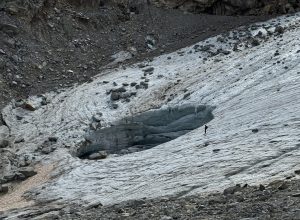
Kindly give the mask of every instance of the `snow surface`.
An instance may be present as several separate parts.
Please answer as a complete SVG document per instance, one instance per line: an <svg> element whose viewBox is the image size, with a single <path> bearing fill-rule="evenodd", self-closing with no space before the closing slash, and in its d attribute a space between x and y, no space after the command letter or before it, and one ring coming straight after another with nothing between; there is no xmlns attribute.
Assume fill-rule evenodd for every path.
<svg viewBox="0 0 300 220"><path fill-rule="evenodd" d="M23 136L26 142L15 146L20 154L32 152L49 136L58 136L59 148L49 156L38 156L41 161L59 161L58 168L52 181L28 194L32 198L40 200L54 200L87 205L91 203L113 204L131 199L152 198L168 195L182 196L219 190L238 183L254 184L282 178L300 168L300 26L300 13L258 24L259 28L250 32L254 37L260 30L263 36L260 40L260 45L253 47L249 44L246 36L236 40L232 39L225 43L218 42L217 36L196 44L200 45L215 44L214 50L220 48L231 51L229 55L220 54L212 57L206 52L193 50L194 45L176 52L158 57L151 62L144 62L155 68L153 75L147 76L150 80L148 90L140 89L130 103L118 101L119 109L111 109L110 96L106 94L106 90L113 88L112 82L122 83L140 82L144 72L136 64L125 68L108 70L95 77L94 81L61 92L44 94L51 102L33 112L22 112L25 118L19 122L15 117L21 110L10 105L4 109L3 114L13 136ZM118 157L110 157L104 160L96 161L81 160L71 155L84 139L93 115L101 112L106 126L126 116L156 108L167 108L171 106L179 106L186 104L215 106L214 119L208 124L209 128L206 137L202 127L176 139L148 150ZM285 32L282 37L276 34L269 36L267 32L274 32L278 23L285 27ZM233 43L239 41L239 51L233 53ZM40 97L30 97L32 104L40 102ZM191 94L189 98L183 99L186 88ZM174 100L166 101L171 94L176 94ZM241 28L238 33L250 33L245 28ZM253 133L251 129L258 129L258 133ZM274 56L277 49L279 56ZM220 148L219 152L212 151ZM110 81L106 85L103 81Z"/></svg>

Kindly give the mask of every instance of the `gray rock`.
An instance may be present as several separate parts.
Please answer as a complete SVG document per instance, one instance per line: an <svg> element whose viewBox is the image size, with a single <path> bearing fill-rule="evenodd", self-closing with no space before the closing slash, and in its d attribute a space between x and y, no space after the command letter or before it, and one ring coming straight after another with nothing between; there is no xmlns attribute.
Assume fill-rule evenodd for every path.
<svg viewBox="0 0 300 220"><path fill-rule="evenodd" d="M98 126L98 123L96 122L92 122L89 127L90 127L91 130L97 130Z"/></svg>
<svg viewBox="0 0 300 220"><path fill-rule="evenodd" d="M221 49L217 49L219 50L216 52L221 53L225 55L228 55L232 52L225 50Z"/></svg>
<svg viewBox="0 0 300 220"><path fill-rule="evenodd" d="M234 194L236 192L241 190L241 187L238 183L236 186L230 187L224 190L223 194L225 195Z"/></svg>
<svg viewBox="0 0 300 220"><path fill-rule="evenodd" d="M48 140L51 142L57 142L58 138L56 137L48 137Z"/></svg>
<svg viewBox="0 0 300 220"><path fill-rule="evenodd" d="M148 83L142 81L141 83L140 81L140 87L144 88L145 89L149 88L148 87Z"/></svg>
<svg viewBox="0 0 300 220"><path fill-rule="evenodd" d="M251 44L253 47L261 45L260 44L260 43L258 39L254 38L251 40Z"/></svg>
<svg viewBox="0 0 300 220"><path fill-rule="evenodd" d="M147 66L145 65L147 64L142 63L138 64L139 69L140 68L143 68Z"/></svg>
<svg viewBox="0 0 300 220"><path fill-rule="evenodd" d="M298 175L300 175L300 170L295 170L294 173Z"/></svg>
<svg viewBox="0 0 300 220"><path fill-rule="evenodd" d="M0 185L0 193L5 193L3 194L8 193L10 186L9 184L3 184L5 185Z"/></svg>
<svg viewBox="0 0 300 220"><path fill-rule="evenodd" d="M32 167L23 167L21 168L17 171L25 176L25 178L31 177L37 174L37 172L33 170L35 169Z"/></svg>
<svg viewBox="0 0 300 220"><path fill-rule="evenodd" d="M14 143L18 144L19 143L25 142L25 139L22 137L17 137L14 142Z"/></svg>
<svg viewBox="0 0 300 220"><path fill-rule="evenodd" d="M259 186L259 190L262 191L266 190L265 189L265 186L261 184Z"/></svg>
<svg viewBox="0 0 300 220"><path fill-rule="evenodd" d="M97 114L93 116L92 119L94 122L100 122L101 120L101 115Z"/></svg>
<svg viewBox="0 0 300 220"><path fill-rule="evenodd" d="M190 97L191 93L188 93L184 94L183 100L184 99L188 99L186 98Z"/></svg>
<svg viewBox="0 0 300 220"><path fill-rule="evenodd" d="M128 150L131 154L132 153L140 151L140 149L135 147L129 147Z"/></svg>
<svg viewBox="0 0 300 220"><path fill-rule="evenodd" d="M26 176L24 174L20 173L17 172L15 176L16 181L17 180L21 180L22 181L26 179Z"/></svg>
<svg viewBox="0 0 300 220"><path fill-rule="evenodd" d="M87 157L91 160L95 160L108 158L107 157L108 155L106 151L100 151L96 153L94 153L88 156L90 157Z"/></svg>
<svg viewBox="0 0 300 220"><path fill-rule="evenodd" d="M136 96L137 92L131 92L130 95L132 96Z"/></svg>
<svg viewBox="0 0 300 220"><path fill-rule="evenodd" d="M55 147L47 146L48 147L43 147L41 151L43 154L49 154L55 150L56 148Z"/></svg>
<svg viewBox="0 0 300 220"><path fill-rule="evenodd" d="M114 91L122 93L127 91L126 88L122 87L121 87L116 90Z"/></svg>
<svg viewBox="0 0 300 220"><path fill-rule="evenodd" d="M283 34L284 32L284 28L282 26L278 26L275 28L275 32L279 34Z"/></svg>
<svg viewBox="0 0 300 220"><path fill-rule="evenodd" d="M22 60L19 56L15 55L13 55L12 58L12 60L16 62L17 63L22 61Z"/></svg>
<svg viewBox="0 0 300 220"><path fill-rule="evenodd" d="M159 219L162 220L171 220L174 219L170 216L163 216Z"/></svg>
<svg viewBox="0 0 300 220"><path fill-rule="evenodd" d="M143 70L145 73L153 72L154 71L154 67L149 67Z"/></svg>
<svg viewBox="0 0 300 220"><path fill-rule="evenodd" d="M211 48L211 45L203 45L205 46L201 46L200 50L204 52L208 52Z"/></svg>
<svg viewBox="0 0 300 220"><path fill-rule="evenodd" d="M113 109L117 109L119 107L118 104L114 103L113 102L112 107Z"/></svg>
<svg viewBox="0 0 300 220"><path fill-rule="evenodd" d="M124 93L120 95L120 99L121 98L125 99L130 97L131 95L131 93Z"/></svg>
<svg viewBox="0 0 300 220"><path fill-rule="evenodd" d="M120 93L118 92L113 91L111 94L110 100L111 99L112 101L116 101L120 99Z"/></svg>
<svg viewBox="0 0 300 220"><path fill-rule="evenodd" d="M279 190L283 190L288 189L288 185L287 182L283 182L278 188Z"/></svg>
<svg viewBox="0 0 300 220"><path fill-rule="evenodd" d="M0 140L0 148L5 148L11 145L10 144L10 143L8 139L4 139Z"/></svg>

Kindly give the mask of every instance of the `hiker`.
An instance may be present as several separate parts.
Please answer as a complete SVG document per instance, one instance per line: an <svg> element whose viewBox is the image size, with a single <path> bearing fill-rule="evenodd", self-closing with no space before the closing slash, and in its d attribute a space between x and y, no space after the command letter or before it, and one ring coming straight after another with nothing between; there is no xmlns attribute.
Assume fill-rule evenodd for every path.
<svg viewBox="0 0 300 220"><path fill-rule="evenodd" d="M209 126L205 125L205 135L206 135L208 127Z"/></svg>

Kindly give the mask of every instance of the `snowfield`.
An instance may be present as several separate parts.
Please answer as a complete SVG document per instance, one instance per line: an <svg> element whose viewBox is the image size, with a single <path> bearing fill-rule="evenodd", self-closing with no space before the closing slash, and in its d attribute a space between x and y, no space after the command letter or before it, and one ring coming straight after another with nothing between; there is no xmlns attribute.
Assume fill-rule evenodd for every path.
<svg viewBox="0 0 300 220"><path fill-rule="evenodd" d="M14 145L19 149L19 154L35 154L38 159L44 163L58 162L52 181L25 194L30 198L40 201L54 201L89 205L97 203L113 204L132 199L153 198L169 195L185 196L193 194L220 191L229 186L240 183L256 184L284 178L300 167L300 13L290 16L285 16L248 28L242 28L224 35L211 38L192 46L170 54L160 56L151 61L143 62L154 69L153 74L145 76L149 80L147 89L136 89L130 86L126 87L128 91L138 93L127 102L121 100L113 102L119 106L114 109L107 91L115 87L111 83L116 82L120 88L123 83L141 82L144 75L143 69L137 64L122 68L110 70L101 73L91 82L63 91L45 94L50 103L32 112L16 108L11 104L4 109L3 114L13 136L24 137L25 142ZM102 112L101 125L106 127L123 118L153 109L159 110L182 105L203 105L216 107L213 111L214 119L208 123L208 133L204 136L204 128L200 127L176 139L147 150L121 156L110 156L106 159L95 161L78 159L75 153L89 131L92 117ZM58 137L57 150L47 155L43 155L35 151L47 138L53 136ZM42 97L31 97L30 102L37 107ZM284 27L284 34L278 33L278 25ZM203 46L212 44L208 52ZM16 120L18 115L22 115L21 120ZM237 50L233 52L234 44Z"/></svg>

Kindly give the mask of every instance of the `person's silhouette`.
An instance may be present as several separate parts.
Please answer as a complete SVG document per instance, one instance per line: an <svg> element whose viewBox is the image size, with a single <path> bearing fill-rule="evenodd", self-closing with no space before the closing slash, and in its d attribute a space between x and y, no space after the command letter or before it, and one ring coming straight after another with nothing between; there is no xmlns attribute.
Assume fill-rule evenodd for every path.
<svg viewBox="0 0 300 220"><path fill-rule="evenodd" d="M205 125L205 135L206 135L208 127L209 126Z"/></svg>

